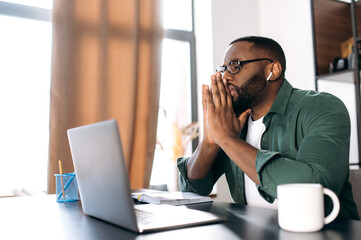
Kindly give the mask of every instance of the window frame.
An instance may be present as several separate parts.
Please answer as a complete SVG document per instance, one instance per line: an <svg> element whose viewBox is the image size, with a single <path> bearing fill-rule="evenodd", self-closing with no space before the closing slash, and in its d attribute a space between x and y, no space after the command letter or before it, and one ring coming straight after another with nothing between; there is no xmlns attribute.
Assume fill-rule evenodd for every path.
<svg viewBox="0 0 361 240"><path fill-rule="evenodd" d="M31 6L24 5L13 3L0 1L0 15L4 15L22 18L25 18L35 20L51 22L51 14L52 10L48 9Z"/></svg>
<svg viewBox="0 0 361 240"><path fill-rule="evenodd" d="M181 41L188 42L190 47L190 81L191 90L190 88L191 94L191 122L198 122L197 92L197 83L196 60L196 44L194 24L194 0L191 0L191 19L192 31L180 30L164 28L164 35L163 39L169 39ZM198 145L199 141L198 137L192 141L192 151L194 151Z"/></svg>

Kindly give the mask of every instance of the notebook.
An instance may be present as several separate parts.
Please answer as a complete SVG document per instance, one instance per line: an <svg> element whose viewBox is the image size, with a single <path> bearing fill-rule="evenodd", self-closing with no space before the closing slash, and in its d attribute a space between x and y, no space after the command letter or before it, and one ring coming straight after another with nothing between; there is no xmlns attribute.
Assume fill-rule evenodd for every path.
<svg viewBox="0 0 361 240"><path fill-rule="evenodd" d="M133 200L134 200L141 203L147 203L166 204L178 206L181 205L200 203L211 202L213 201L210 197L206 196L202 196L197 194L193 192L184 192L176 191L172 192L162 191L156 191L152 192L133 192L132 195Z"/></svg>
<svg viewBox="0 0 361 240"><path fill-rule="evenodd" d="M78 183L82 207L85 214L111 223L135 232L143 233L142 232L162 230L218 222L224 219L213 214L201 211L186 208L185 206L179 206L148 204L135 205L131 196L131 192L127 170L123 154L122 145L116 120L109 120L93 124L79 127L67 130L68 138Z"/></svg>

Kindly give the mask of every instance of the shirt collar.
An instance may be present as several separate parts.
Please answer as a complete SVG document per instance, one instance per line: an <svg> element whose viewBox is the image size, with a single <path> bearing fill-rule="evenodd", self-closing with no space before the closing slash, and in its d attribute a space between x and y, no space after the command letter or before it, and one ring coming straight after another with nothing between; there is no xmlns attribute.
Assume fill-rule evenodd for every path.
<svg viewBox="0 0 361 240"><path fill-rule="evenodd" d="M269 111L269 113L278 113L284 115L286 111L287 107L293 88L291 84L285 79L284 80L274 102L273 103Z"/></svg>

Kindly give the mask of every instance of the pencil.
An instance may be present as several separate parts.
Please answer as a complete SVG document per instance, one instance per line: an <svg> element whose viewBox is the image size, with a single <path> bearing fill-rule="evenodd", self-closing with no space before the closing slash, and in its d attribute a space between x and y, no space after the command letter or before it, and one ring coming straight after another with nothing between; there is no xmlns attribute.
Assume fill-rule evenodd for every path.
<svg viewBox="0 0 361 240"><path fill-rule="evenodd" d="M63 176L62 167L61 160L58 160L59 166L60 175L62 176L60 176L61 180L62 191L64 202L65 200L65 194L63 180L63 178L62 174Z"/></svg>

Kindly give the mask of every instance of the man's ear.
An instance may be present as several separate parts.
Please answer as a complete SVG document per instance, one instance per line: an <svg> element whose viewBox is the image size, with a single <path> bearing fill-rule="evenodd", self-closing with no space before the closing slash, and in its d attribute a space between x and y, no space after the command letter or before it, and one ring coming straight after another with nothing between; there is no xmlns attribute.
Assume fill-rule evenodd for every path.
<svg viewBox="0 0 361 240"><path fill-rule="evenodd" d="M272 72L272 75L270 79L269 80L269 81L273 81L278 79L280 76L282 72L282 67L280 63L279 62L275 62L271 64L269 68L269 73Z"/></svg>

